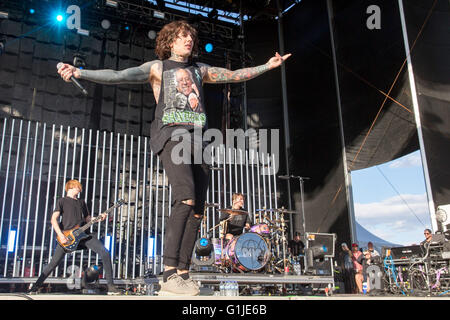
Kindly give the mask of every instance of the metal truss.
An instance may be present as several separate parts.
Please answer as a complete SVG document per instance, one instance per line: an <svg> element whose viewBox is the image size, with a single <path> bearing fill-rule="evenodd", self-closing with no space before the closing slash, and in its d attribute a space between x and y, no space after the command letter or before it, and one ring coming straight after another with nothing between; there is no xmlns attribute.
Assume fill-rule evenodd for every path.
<svg viewBox="0 0 450 320"><path fill-rule="evenodd" d="M125 1L117 1L118 6L117 9L120 12L142 16L149 18L155 26L161 26L161 27L171 21L175 21L175 20L192 18L194 16L187 12L184 16L181 12L179 13L168 12L167 10L163 12L165 17L162 19L155 17L155 13L162 12L156 9L146 6ZM227 26L214 22L207 21L200 18L197 24L197 28L200 33L208 35L213 34L220 37L224 39L233 39L233 30L236 28L233 26Z"/></svg>

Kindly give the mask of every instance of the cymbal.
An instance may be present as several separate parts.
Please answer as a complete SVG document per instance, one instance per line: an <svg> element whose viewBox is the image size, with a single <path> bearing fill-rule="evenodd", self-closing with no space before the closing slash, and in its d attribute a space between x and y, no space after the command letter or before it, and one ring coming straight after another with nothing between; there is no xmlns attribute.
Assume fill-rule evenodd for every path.
<svg viewBox="0 0 450 320"><path fill-rule="evenodd" d="M269 226L268 225L269 229L280 231L282 231L282 229L276 226Z"/></svg>
<svg viewBox="0 0 450 320"><path fill-rule="evenodd" d="M255 211L263 211L274 212L285 213L300 214L300 212L286 209L284 208L269 208L265 209L258 209Z"/></svg>
<svg viewBox="0 0 450 320"><path fill-rule="evenodd" d="M219 212L228 213L226 214L235 215L244 215L248 214L248 212L243 210L226 209L218 209Z"/></svg>
<svg viewBox="0 0 450 320"><path fill-rule="evenodd" d="M221 205L218 203L205 203L205 207L218 207Z"/></svg>
<svg viewBox="0 0 450 320"><path fill-rule="evenodd" d="M291 210L287 210L287 209L282 208L280 209L275 209L276 212L283 213L296 214L300 214L300 212Z"/></svg>
<svg viewBox="0 0 450 320"><path fill-rule="evenodd" d="M282 222L286 223L284 222L289 222L289 220L272 220L272 223L284 223Z"/></svg>

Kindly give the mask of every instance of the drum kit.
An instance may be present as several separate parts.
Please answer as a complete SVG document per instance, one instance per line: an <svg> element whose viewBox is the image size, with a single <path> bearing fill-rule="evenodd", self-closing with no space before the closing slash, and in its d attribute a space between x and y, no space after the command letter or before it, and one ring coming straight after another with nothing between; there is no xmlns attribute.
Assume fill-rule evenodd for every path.
<svg viewBox="0 0 450 320"><path fill-rule="evenodd" d="M225 209L216 209L221 213L227 213L229 217L223 220L213 227L209 229L208 233L219 227L219 238L212 238L215 256L215 266L220 272L227 273L237 272L242 273L250 272L277 273L289 273L290 256L287 249L287 224L289 221L285 219L285 214L298 214L298 212L281 208L279 209L264 209L256 210L255 219L258 223L253 225L248 231L236 236L227 239L225 232L230 219L237 215L249 215L249 212L243 210Z"/></svg>

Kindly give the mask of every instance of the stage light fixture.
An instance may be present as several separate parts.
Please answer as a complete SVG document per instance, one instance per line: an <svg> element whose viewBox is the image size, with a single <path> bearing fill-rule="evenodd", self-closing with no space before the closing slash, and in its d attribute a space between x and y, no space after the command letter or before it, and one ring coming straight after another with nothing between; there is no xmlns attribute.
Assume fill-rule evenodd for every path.
<svg viewBox="0 0 450 320"><path fill-rule="evenodd" d="M197 240L195 244L195 251L196 255L203 257L208 256L210 255L213 249L212 243L206 238L201 238Z"/></svg>
<svg viewBox="0 0 450 320"><path fill-rule="evenodd" d="M436 212L435 211L436 220L441 223L442 223L446 222L449 216L450 210L450 205L440 205L439 207L438 205Z"/></svg>
<svg viewBox="0 0 450 320"><path fill-rule="evenodd" d="M31 8L30 7L29 12L30 14L34 14L35 13L35 9Z"/></svg>
<svg viewBox="0 0 450 320"><path fill-rule="evenodd" d="M105 245L104 245L106 249L106 250L110 252L112 247L112 241L113 237L110 235L106 235L105 238Z"/></svg>
<svg viewBox="0 0 450 320"><path fill-rule="evenodd" d="M89 36L89 31L87 30L81 29L77 29L77 33L84 36Z"/></svg>
<svg viewBox="0 0 450 320"><path fill-rule="evenodd" d="M16 244L17 230L15 229L10 229L8 237L8 243L7 247L8 253L14 253L15 251Z"/></svg>
<svg viewBox="0 0 450 320"><path fill-rule="evenodd" d="M8 12L0 11L0 19L8 19L9 15Z"/></svg>
<svg viewBox="0 0 450 320"><path fill-rule="evenodd" d="M5 42L7 42L3 39L0 39L0 56L2 55L5 49Z"/></svg>
<svg viewBox="0 0 450 320"><path fill-rule="evenodd" d="M84 69L86 67L85 58L83 55L79 54L74 54L73 62L73 66L80 69Z"/></svg>
<svg viewBox="0 0 450 320"><path fill-rule="evenodd" d="M105 5L106 3L106 6L117 8L118 6L118 2L116 1L110 0L106 0Z"/></svg>
<svg viewBox="0 0 450 320"><path fill-rule="evenodd" d="M63 15L59 14L57 14L56 17L55 17L58 22L62 22L63 20Z"/></svg>
<svg viewBox="0 0 450 320"><path fill-rule="evenodd" d="M213 44L209 43L208 42L205 46L205 51L209 53L211 53L213 50Z"/></svg>
<svg viewBox="0 0 450 320"><path fill-rule="evenodd" d="M445 222L447 219L447 215L445 211L441 209L436 211L436 217L437 221L443 223L441 222Z"/></svg>
<svg viewBox="0 0 450 320"><path fill-rule="evenodd" d="M148 246L147 244L148 250L148 256L152 258L154 257L154 253L155 249L154 251L155 238L152 236L151 235L148 239Z"/></svg>
<svg viewBox="0 0 450 320"><path fill-rule="evenodd" d="M317 245L310 248L312 252L314 258L322 258L327 254L328 250L328 248L324 245Z"/></svg>
<svg viewBox="0 0 450 320"><path fill-rule="evenodd" d="M216 257L216 253L214 247L212 243L209 239L205 238L199 238L195 243L194 249L192 255L192 263L194 270L201 271L209 271L209 272L213 270L213 265L215 261Z"/></svg>
<svg viewBox="0 0 450 320"><path fill-rule="evenodd" d="M91 283L97 281L99 278L99 270L100 268L96 265L91 265L90 267L86 269L84 275L85 283Z"/></svg>
<svg viewBox="0 0 450 320"><path fill-rule="evenodd" d="M102 28L106 30L110 28L111 26L111 22L109 20L105 19L103 20L102 20L101 24Z"/></svg>
<svg viewBox="0 0 450 320"><path fill-rule="evenodd" d="M161 19L165 19L165 14L163 12L159 11L153 11L153 17Z"/></svg>
<svg viewBox="0 0 450 320"><path fill-rule="evenodd" d="M83 275L81 280L81 284L82 292L86 294L98 294L99 292L98 287L99 285L100 267L96 265L92 265L88 267L88 268L84 270Z"/></svg>
<svg viewBox="0 0 450 320"><path fill-rule="evenodd" d="M153 40L156 39L157 35L156 31L152 30L151 29L148 33L148 35L149 39Z"/></svg>

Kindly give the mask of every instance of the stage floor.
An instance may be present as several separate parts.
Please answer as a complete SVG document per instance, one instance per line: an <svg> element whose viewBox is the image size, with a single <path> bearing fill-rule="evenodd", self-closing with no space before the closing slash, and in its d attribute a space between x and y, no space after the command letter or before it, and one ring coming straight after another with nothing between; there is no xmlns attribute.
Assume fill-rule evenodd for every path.
<svg viewBox="0 0 450 320"><path fill-rule="evenodd" d="M335 300L374 300L411 300L450 300L450 296L417 297L407 296L397 296L391 295L381 296L377 296L350 294L334 294L330 296L254 296L201 296L174 296L130 295L109 295L71 294L48 294L44 293L27 295L18 293L1 293L0 300L56 300L65 301L69 300L74 301L87 301L91 300L112 301L116 300L125 301L151 301L166 300L189 301L266 301L270 300L277 301L296 301L305 300L303 301L326 300L332 301Z"/></svg>

